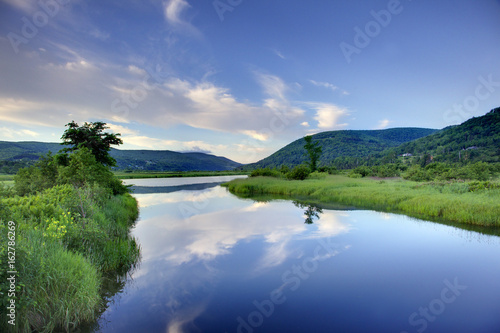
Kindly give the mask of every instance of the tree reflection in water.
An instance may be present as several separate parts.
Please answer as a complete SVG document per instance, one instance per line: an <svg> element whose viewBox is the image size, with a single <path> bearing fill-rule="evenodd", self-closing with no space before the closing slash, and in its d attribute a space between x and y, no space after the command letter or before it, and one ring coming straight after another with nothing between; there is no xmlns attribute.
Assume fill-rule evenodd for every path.
<svg viewBox="0 0 500 333"><path fill-rule="evenodd" d="M314 219L318 219L321 217L318 215L323 213L322 209L318 206L313 204L302 203L297 201L293 201L294 205L299 208L301 209L305 209L304 214L306 217L304 224L312 224L314 223Z"/></svg>

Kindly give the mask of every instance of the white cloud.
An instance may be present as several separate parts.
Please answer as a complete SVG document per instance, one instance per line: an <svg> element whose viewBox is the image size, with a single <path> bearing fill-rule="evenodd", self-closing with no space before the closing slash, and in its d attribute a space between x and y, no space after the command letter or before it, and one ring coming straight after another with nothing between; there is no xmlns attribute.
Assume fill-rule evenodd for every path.
<svg viewBox="0 0 500 333"><path fill-rule="evenodd" d="M124 135L136 135L140 133L137 131L123 126L110 123L107 123L107 125L112 132L115 133L119 133L123 136Z"/></svg>
<svg viewBox="0 0 500 333"><path fill-rule="evenodd" d="M348 125L347 123L340 123L340 119L348 114L347 109L339 107L334 104L316 104L313 106L316 110L316 114L314 118L318 123L318 128L323 130L327 129L332 130L338 129L344 127Z"/></svg>
<svg viewBox="0 0 500 333"><path fill-rule="evenodd" d="M183 216L168 215L169 224L164 224L165 216L158 217L147 221L147 227L153 229L155 236L166 241L171 246L160 248L149 247L143 254L143 258L147 260L155 257L162 258L174 264L180 264L199 259L206 260L212 260L218 256L230 253L232 248L239 242L254 237L261 237L266 241L265 253L258 265L257 269L263 269L280 264L290 250L286 246L293 237L301 237L309 239L320 239L346 233L351 229L344 212L326 211L321 214L321 218L315 222L315 232L305 226L301 211L297 209L276 210L276 205L267 205L253 204L240 208L233 208L211 212L210 210L201 212L199 210L193 215L193 205L182 204L182 198L178 197L172 203ZM200 199L207 204L210 200L224 194L225 189L218 187L203 191ZM161 199L156 199L156 194L140 195L138 199L141 207L145 204L159 203ZM227 218L229 216L241 216L237 223ZM182 193L175 193L171 197L187 195ZM271 225L268 221L275 221ZM282 205L291 205L289 202Z"/></svg>
<svg viewBox="0 0 500 333"><path fill-rule="evenodd" d="M286 100L285 95L290 88L285 84L283 80L277 76L273 75L256 72L256 76L258 81L261 85L263 87L264 91L268 96L282 100Z"/></svg>
<svg viewBox="0 0 500 333"><path fill-rule="evenodd" d="M269 134L263 133L258 132L253 130L246 130L242 132L242 133L251 137L254 139L262 141L266 141L270 138Z"/></svg>
<svg viewBox="0 0 500 333"><path fill-rule="evenodd" d="M164 13L166 21L172 26L190 34L196 36L200 36L199 30L194 27L191 23L185 20L181 17L184 12L192 6L185 0L168 0L163 3Z"/></svg>
<svg viewBox="0 0 500 333"><path fill-rule="evenodd" d="M0 129L0 139L2 140L15 141L26 141L28 137L35 138L39 136L39 133L27 129L15 130L11 128L3 127L1 128Z"/></svg>
<svg viewBox="0 0 500 333"><path fill-rule="evenodd" d="M383 129L387 128L392 121L391 121L387 119L383 119L385 120L380 120L378 125L376 129Z"/></svg>
<svg viewBox="0 0 500 333"><path fill-rule="evenodd" d="M338 87L330 83L326 82L320 82L312 80L309 80L309 82L316 86L321 87L327 88L328 89L332 89L330 90L335 91L339 88Z"/></svg>
<svg viewBox="0 0 500 333"><path fill-rule="evenodd" d="M127 69L128 69L129 72L136 75L140 75L143 76L147 74L146 71L133 65L129 65Z"/></svg>

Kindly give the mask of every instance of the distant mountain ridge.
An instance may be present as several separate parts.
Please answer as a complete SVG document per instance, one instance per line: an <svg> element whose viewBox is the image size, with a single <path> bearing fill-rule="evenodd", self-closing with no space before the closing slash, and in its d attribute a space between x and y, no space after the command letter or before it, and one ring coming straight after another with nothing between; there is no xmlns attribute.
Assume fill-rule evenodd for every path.
<svg viewBox="0 0 500 333"><path fill-rule="evenodd" d="M320 165L328 165L333 161L340 158L344 158L348 160L352 158L364 158L376 153L380 153L386 149L396 147L404 143L436 133L438 130L434 129L420 128L395 128L380 130L349 130L331 131L323 132L313 135L313 142L318 142L322 149L322 154L320 158ZM292 167L301 164L307 160L304 147L305 142L304 138L300 138L282 148L268 157L261 160L255 163L245 165L241 168L250 170L255 168L274 167L279 167L285 165Z"/></svg>
<svg viewBox="0 0 500 333"><path fill-rule="evenodd" d="M421 156L425 155L433 161L450 162L480 161L489 162L500 162L500 107L494 109L482 116L469 119L459 125L451 126L445 128L440 131L425 137L409 142L403 144L395 148L389 149L381 154L382 158L404 154L411 154L415 156Z"/></svg>
<svg viewBox="0 0 500 333"><path fill-rule="evenodd" d="M210 154L193 152L189 153L183 153L166 150L127 150L111 149L110 154L117 162L117 168L122 169L160 171L221 171L232 170L241 165L241 164L224 157L216 156ZM54 154L65 147L58 143L49 143L32 141L20 142L16 142L0 141L0 161L34 161L51 150Z"/></svg>

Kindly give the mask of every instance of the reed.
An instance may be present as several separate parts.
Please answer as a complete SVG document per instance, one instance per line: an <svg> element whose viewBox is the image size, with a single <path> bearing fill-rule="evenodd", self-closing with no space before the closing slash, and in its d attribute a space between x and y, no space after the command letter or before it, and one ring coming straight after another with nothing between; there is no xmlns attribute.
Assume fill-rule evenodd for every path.
<svg viewBox="0 0 500 333"><path fill-rule="evenodd" d="M229 191L235 194L247 196L267 194L284 195L292 198L296 197L305 198L326 203L337 203L365 209L371 209L389 212L403 213L410 216L426 219L486 226L500 226L500 186L498 181L473 182L434 182L426 183L395 179L352 178L341 175L325 175L325 178L308 179L301 181L290 181L269 177L257 177L245 179L237 179L225 184Z"/></svg>

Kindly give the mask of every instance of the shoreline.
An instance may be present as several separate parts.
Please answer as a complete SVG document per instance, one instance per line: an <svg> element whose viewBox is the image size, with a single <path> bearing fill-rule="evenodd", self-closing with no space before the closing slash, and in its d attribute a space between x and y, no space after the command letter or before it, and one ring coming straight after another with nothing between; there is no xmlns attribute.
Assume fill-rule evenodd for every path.
<svg viewBox="0 0 500 333"><path fill-rule="evenodd" d="M492 227L500 227L500 189L496 188L492 189L482 188L488 182L416 182L399 179L372 179L366 178L356 179L341 175L323 176L319 179L307 179L303 181L292 181L269 177L255 177L239 180L235 180L222 184L232 193L239 196L250 198L260 195L276 195L285 196L290 199L299 198L321 203L331 203L352 206L356 208L403 214L408 216L437 222Z"/></svg>

